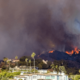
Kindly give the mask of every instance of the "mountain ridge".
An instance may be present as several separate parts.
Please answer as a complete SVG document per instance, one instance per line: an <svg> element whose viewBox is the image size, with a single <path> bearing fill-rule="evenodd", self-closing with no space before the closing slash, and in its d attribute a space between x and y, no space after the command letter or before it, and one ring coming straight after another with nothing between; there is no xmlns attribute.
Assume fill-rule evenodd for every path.
<svg viewBox="0 0 80 80"><path fill-rule="evenodd" d="M52 53L46 52L43 54L37 55L36 58L39 58L50 61L59 60L65 60L71 64L73 66L71 67L76 67L80 68L80 51L79 54L75 54L75 53L71 55L68 54L64 52L61 52L56 50Z"/></svg>

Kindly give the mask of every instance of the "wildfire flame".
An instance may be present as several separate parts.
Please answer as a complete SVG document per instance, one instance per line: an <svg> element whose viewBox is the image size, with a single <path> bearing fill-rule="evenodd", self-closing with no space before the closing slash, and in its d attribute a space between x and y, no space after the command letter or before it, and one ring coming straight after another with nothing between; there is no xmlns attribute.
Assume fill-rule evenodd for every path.
<svg viewBox="0 0 80 80"><path fill-rule="evenodd" d="M70 51L66 51L64 52L70 55L75 54L73 53L78 54L79 54L80 50L76 47L74 47L74 50ZM37 56L38 57L40 57L40 55L46 53L43 51L42 53ZM49 51L48 53L52 53L56 50L51 50L53 51Z"/></svg>
<svg viewBox="0 0 80 80"><path fill-rule="evenodd" d="M75 54L79 54L79 50L80 51L76 46L74 49L75 50L70 51L66 51L64 52L70 55L72 55L75 51Z"/></svg>
<svg viewBox="0 0 80 80"><path fill-rule="evenodd" d="M47 52L49 53L53 53L55 51L53 50L51 51Z"/></svg>

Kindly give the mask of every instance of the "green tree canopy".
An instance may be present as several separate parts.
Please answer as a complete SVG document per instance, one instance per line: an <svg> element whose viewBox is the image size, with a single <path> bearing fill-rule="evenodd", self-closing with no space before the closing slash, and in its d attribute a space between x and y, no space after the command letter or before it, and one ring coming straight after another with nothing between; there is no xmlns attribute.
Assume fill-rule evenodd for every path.
<svg viewBox="0 0 80 80"><path fill-rule="evenodd" d="M62 70L65 74L66 72L66 70L64 66L59 66L59 71L62 72Z"/></svg>
<svg viewBox="0 0 80 80"><path fill-rule="evenodd" d="M18 56L15 56L15 59L18 59Z"/></svg>
<svg viewBox="0 0 80 80"><path fill-rule="evenodd" d="M31 55L32 58L34 59L35 54L36 55L34 51Z"/></svg>

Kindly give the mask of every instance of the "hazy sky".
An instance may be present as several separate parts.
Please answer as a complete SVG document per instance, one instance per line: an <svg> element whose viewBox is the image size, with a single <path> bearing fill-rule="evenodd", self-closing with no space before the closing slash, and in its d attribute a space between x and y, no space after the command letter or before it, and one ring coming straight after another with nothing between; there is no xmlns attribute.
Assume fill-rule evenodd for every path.
<svg viewBox="0 0 80 80"><path fill-rule="evenodd" d="M14 58L16 55L19 56L26 55L30 55L33 51L37 53L35 54L38 54L43 51L47 51L52 49L61 50L61 51L65 50L69 50L73 49L73 46L78 46L76 47L80 48L80 0L0 0L0 59L2 59L4 57Z"/></svg>

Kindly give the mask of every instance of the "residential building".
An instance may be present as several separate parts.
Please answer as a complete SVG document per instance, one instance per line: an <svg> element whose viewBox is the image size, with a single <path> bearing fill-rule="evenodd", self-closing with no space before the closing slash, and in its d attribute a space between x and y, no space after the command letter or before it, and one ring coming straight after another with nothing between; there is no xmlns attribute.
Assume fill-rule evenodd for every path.
<svg viewBox="0 0 80 80"><path fill-rule="evenodd" d="M7 59L6 63L7 62L10 61L11 63L12 59Z"/></svg>
<svg viewBox="0 0 80 80"><path fill-rule="evenodd" d="M19 59L12 59L12 62L17 63L15 62L19 62Z"/></svg>
<svg viewBox="0 0 80 80"><path fill-rule="evenodd" d="M42 70L43 69L37 71L41 74L43 74L47 73L47 70L44 69Z"/></svg>
<svg viewBox="0 0 80 80"><path fill-rule="evenodd" d="M66 75L66 74L62 72L63 73L60 73L56 74L58 73L54 71L50 73L46 73L46 69L44 73L43 72L41 73L29 74L22 74L19 76L15 76L14 79L18 80L22 79L23 80L68 80L68 75Z"/></svg>
<svg viewBox="0 0 80 80"><path fill-rule="evenodd" d="M34 69L34 66L18 66L20 67L16 66L14 68L10 68L10 71L11 69L14 73L14 71L23 70L29 70L32 69L30 70ZM35 70L37 70L37 67L35 67Z"/></svg>
<svg viewBox="0 0 80 80"><path fill-rule="evenodd" d="M45 79L54 80L62 80L61 75L53 74L25 74L23 75L22 75L14 77L14 79L19 80L19 79L26 80L37 80L42 79L47 80Z"/></svg>

